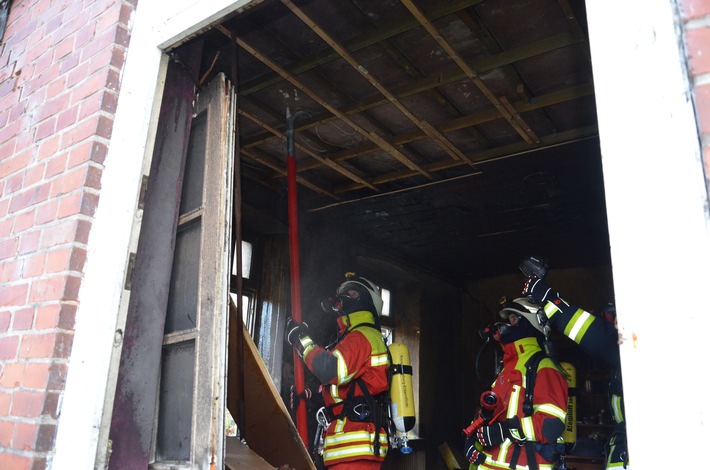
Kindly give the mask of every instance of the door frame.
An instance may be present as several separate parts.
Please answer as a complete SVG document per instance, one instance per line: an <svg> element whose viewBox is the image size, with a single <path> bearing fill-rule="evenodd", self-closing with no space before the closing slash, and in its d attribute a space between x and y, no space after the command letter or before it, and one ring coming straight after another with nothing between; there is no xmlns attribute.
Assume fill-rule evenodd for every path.
<svg viewBox="0 0 710 470"><path fill-rule="evenodd" d="M647 404L666 403L668 388L691 377L697 364L687 358L703 358L700 341L685 342L683 353L665 348L668 337L668 320L670 299L648 299L649 282L662 273L663 289L679 294L701 294L710 283L710 233L697 122L692 105L692 89L688 81L680 34L675 28L679 16L675 0L660 2L630 0L623 5L613 0L587 1L587 7L606 193L615 292L624 341L621 348L629 428L629 442L635 466L644 467L643 446L656 441L656 415L647 412ZM110 413L121 342L127 300L123 289L130 252L135 252L141 213L137 208L142 179L149 165L167 63L165 52L224 16L260 0L176 0L170 3L142 1L137 6L102 182L101 196L92 227L76 319L75 335L57 433L53 469L103 468L108 442L106 413ZM655 364L663 370L665 386L646 388L640 363ZM709 331L710 315L692 316L694 330ZM692 421L685 430L690 434L702 433L705 426L701 419ZM703 403L697 416L710 416L710 403ZM679 228L686 236L679 256L677 239ZM658 453L648 448L648 459L654 459ZM628 195L632 183L633 197Z"/></svg>

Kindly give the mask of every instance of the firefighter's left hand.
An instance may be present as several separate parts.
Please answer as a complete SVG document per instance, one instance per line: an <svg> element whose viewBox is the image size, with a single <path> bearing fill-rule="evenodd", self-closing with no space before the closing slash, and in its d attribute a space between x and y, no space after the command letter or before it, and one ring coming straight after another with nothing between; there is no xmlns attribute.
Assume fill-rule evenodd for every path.
<svg viewBox="0 0 710 470"><path fill-rule="evenodd" d="M486 454L480 451L475 447L478 442L476 436L472 435L466 441L464 447L464 453L466 457L469 462L475 465L479 465L483 463L486 458Z"/></svg>
<svg viewBox="0 0 710 470"><path fill-rule="evenodd" d="M516 442L522 442L526 439L522 432L518 429L505 422L496 422L495 424L480 427L477 431L476 436L478 441L485 447L492 447L501 444L506 438Z"/></svg>

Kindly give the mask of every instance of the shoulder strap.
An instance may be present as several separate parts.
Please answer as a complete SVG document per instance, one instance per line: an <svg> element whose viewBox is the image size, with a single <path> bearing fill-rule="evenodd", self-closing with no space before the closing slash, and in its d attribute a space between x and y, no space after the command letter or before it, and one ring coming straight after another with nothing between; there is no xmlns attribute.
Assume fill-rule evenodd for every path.
<svg viewBox="0 0 710 470"><path fill-rule="evenodd" d="M543 351L536 351L527 361L525 365L526 369L525 395L523 405L523 411L525 416L531 416L533 411L533 398L538 366L542 359L546 357Z"/></svg>

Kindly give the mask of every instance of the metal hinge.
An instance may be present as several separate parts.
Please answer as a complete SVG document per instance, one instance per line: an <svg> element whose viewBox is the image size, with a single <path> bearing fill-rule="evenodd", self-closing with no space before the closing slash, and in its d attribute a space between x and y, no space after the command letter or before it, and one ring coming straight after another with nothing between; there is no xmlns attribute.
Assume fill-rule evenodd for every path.
<svg viewBox="0 0 710 470"><path fill-rule="evenodd" d="M135 265L136 252L129 253L129 258L124 285L124 289L130 291L132 286L131 279L132 281L132 275Z"/></svg>

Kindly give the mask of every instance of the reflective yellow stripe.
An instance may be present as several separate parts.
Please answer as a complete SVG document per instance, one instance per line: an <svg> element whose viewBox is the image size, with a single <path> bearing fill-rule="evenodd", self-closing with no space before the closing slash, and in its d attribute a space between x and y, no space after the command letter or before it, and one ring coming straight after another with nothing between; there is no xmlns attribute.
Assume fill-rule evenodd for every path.
<svg viewBox="0 0 710 470"><path fill-rule="evenodd" d="M546 413L556 417L563 421L566 419L566 411L552 404L541 404L533 407L533 411L536 412L538 411Z"/></svg>
<svg viewBox="0 0 710 470"><path fill-rule="evenodd" d="M354 374L348 374L347 364L342 354L339 350L334 350L333 354L337 360L337 383L340 385L344 383L350 382Z"/></svg>
<svg viewBox="0 0 710 470"><path fill-rule="evenodd" d="M524 435L527 440L536 441L537 439L535 435L534 426L532 416L527 417L523 417L520 421L521 425L521 429Z"/></svg>
<svg viewBox="0 0 710 470"><path fill-rule="evenodd" d="M324 463L330 463L335 460L362 455L374 456L374 449L373 444L375 435L365 430L358 430L344 433L340 432L336 429L337 434L326 436L324 447ZM380 455L383 459L388 450L389 443L386 433L380 433L379 439L380 443Z"/></svg>
<svg viewBox="0 0 710 470"><path fill-rule="evenodd" d="M329 392L331 397L334 401L335 403L339 403L343 401L343 399L339 397L338 390L338 386L334 384L333 384L329 386Z"/></svg>
<svg viewBox="0 0 710 470"><path fill-rule="evenodd" d="M513 385L513 389L510 398L507 410L507 416L505 416L509 419L515 417L517 414L518 406L520 399L521 391L521 387L518 385Z"/></svg>
<svg viewBox="0 0 710 470"><path fill-rule="evenodd" d="M379 354L371 356L371 366L375 367L379 366L386 365L390 362L389 361L387 354Z"/></svg>
<svg viewBox="0 0 710 470"><path fill-rule="evenodd" d="M617 395L612 395L611 400L611 405L614 422L618 423L624 421L622 406L622 400L621 396Z"/></svg>
<svg viewBox="0 0 710 470"><path fill-rule="evenodd" d="M595 318L592 315L582 309L578 309L564 329L564 334L573 340L577 343L580 343L582 338Z"/></svg>

